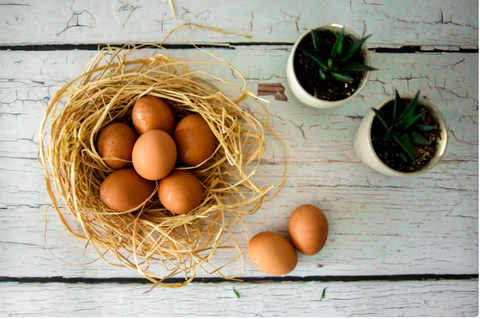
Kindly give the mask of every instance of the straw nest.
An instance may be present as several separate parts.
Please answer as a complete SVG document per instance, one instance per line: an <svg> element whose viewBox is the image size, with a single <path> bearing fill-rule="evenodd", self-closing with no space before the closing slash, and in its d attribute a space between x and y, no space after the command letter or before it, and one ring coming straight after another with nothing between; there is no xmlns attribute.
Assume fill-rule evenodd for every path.
<svg viewBox="0 0 480 319"><path fill-rule="evenodd" d="M237 276L226 277L221 273L224 267L236 260L241 260L243 274L243 249L234 236L238 226L246 228L241 218L256 212L261 206L268 191L280 187L285 177L275 186L259 187L252 180L266 147L265 136L267 131L275 135L268 127L268 120L243 111L237 104L250 94L238 88L239 97L233 101L205 80L206 76L228 83L203 72L190 72L189 68L203 62L188 62L176 61L155 51L151 56L132 59L130 55L140 48L120 48L107 47L99 51L98 55L88 64L83 74L60 89L51 100L41 125L39 143L39 159L44 168L47 189L59 218L69 232L84 246L93 246L101 258L110 264L135 269L156 285L173 288L188 284L195 276L198 265L208 273L232 279ZM131 111L136 101L144 95L152 95L167 101L178 119L192 113L199 113L206 120L219 142L215 152L208 160L194 168L177 167L176 169L188 169L196 175L204 188L203 201L196 209L185 215L174 215L165 209L155 197L159 183L150 198L154 201L146 201L137 208L121 213L109 209L101 200L99 194L101 183L113 170L107 166L95 148L97 136L104 127L113 122L131 123ZM214 254L220 248L236 249L235 257L219 266L212 262ZM182 273L185 280L180 283L167 283L163 280ZM154 264L163 269L162 274L152 272ZM107 258L111 253L119 262L113 262Z"/></svg>

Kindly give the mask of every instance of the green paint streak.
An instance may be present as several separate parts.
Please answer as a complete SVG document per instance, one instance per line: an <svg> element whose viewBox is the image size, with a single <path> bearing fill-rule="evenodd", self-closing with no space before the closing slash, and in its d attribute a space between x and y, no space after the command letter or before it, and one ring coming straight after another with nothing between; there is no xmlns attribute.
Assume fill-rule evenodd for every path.
<svg viewBox="0 0 480 319"><path fill-rule="evenodd" d="M232 289L237 297L239 300L240 298L240 294L236 291L234 287Z"/></svg>
<svg viewBox="0 0 480 319"><path fill-rule="evenodd" d="M383 262L385 262L386 252L386 246L383 246L381 255L380 257Z"/></svg>
<svg viewBox="0 0 480 319"><path fill-rule="evenodd" d="M327 287L326 286L323 290L322 295L320 301L322 301L325 297L325 295Z"/></svg>

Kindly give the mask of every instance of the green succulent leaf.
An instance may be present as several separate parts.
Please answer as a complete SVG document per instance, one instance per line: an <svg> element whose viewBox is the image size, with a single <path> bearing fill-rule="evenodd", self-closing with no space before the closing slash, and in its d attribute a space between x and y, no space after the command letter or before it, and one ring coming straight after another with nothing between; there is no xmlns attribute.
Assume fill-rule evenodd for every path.
<svg viewBox="0 0 480 319"><path fill-rule="evenodd" d="M355 62L345 63L349 59L344 59L343 55L344 51L344 37L345 27L343 27L338 34L334 32L336 39L332 48L329 52L325 43L318 32L312 28L310 32L314 49L298 47L298 50L305 55L307 62L313 67L316 72L317 68L322 80L335 80L345 82L353 81L353 78L346 72L353 71L363 72L377 70L376 68ZM353 50L357 44L357 49L365 42L368 37L367 36L348 48L349 50ZM348 53L351 57L355 51L352 54Z"/></svg>
<svg viewBox="0 0 480 319"><path fill-rule="evenodd" d="M416 115L405 120L405 124L404 129L405 130L409 129L413 124L425 114L425 112L423 112Z"/></svg>
<svg viewBox="0 0 480 319"><path fill-rule="evenodd" d="M318 32L312 29L310 34L311 34L313 45L315 50L318 51L326 51L326 46L322 39L321 38Z"/></svg>
<svg viewBox="0 0 480 319"><path fill-rule="evenodd" d="M330 57L330 59L328 59L328 68L331 69L333 65L333 61Z"/></svg>
<svg viewBox="0 0 480 319"><path fill-rule="evenodd" d="M417 91L417 92L414 98L407 107L409 110L408 115L410 117L412 117L415 111L419 97L420 91ZM410 109L409 108L410 105L414 105Z"/></svg>
<svg viewBox="0 0 480 319"><path fill-rule="evenodd" d="M319 73L320 77L322 80L326 80L327 78L325 73L322 68L319 68Z"/></svg>
<svg viewBox="0 0 480 319"><path fill-rule="evenodd" d="M413 143L425 145L429 145L429 141L424 138L421 134L413 130L412 129L410 137L413 142Z"/></svg>
<svg viewBox="0 0 480 319"><path fill-rule="evenodd" d="M347 73L340 73L332 71L329 72L330 75L333 79L345 82L348 82L353 80L352 76L351 78Z"/></svg>
<svg viewBox="0 0 480 319"><path fill-rule="evenodd" d="M360 72L364 72L378 70L376 68L359 63L358 62L350 61L345 64L338 69L338 72L355 71Z"/></svg>
<svg viewBox="0 0 480 319"><path fill-rule="evenodd" d="M402 113L399 118L400 121L407 119L412 117L415 111L420 91L418 91L414 98Z"/></svg>
<svg viewBox="0 0 480 319"><path fill-rule="evenodd" d="M337 57L341 57L342 55L343 44L344 34L344 28L346 27L343 27L340 32L340 33L337 38L331 52L330 57L333 59Z"/></svg>
<svg viewBox="0 0 480 319"><path fill-rule="evenodd" d="M429 141L424 137L422 136L422 132L427 132L436 128L430 125L419 124L415 123L420 120L424 116L425 112L415 114L415 111L420 93L419 90L406 108L405 105L405 101L401 99L397 90L395 90L395 97L393 105L393 108L389 108L377 110L372 108L376 114L377 117L386 129L382 136L376 137L386 141L396 141L399 146L398 154L406 161L415 161L415 153L413 148L413 144L421 144L428 145Z"/></svg>
<svg viewBox="0 0 480 319"><path fill-rule="evenodd" d="M420 124L416 124L415 122L414 127L417 129L423 132L427 132L435 129L435 126Z"/></svg>
<svg viewBox="0 0 480 319"><path fill-rule="evenodd" d="M371 35L369 35L353 43L344 51L344 55L342 56L341 61L343 63L349 60L361 47L365 42Z"/></svg>
<svg viewBox="0 0 480 319"><path fill-rule="evenodd" d="M312 49L302 48L298 48L300 52L304 53L307 56L311 58L320 65L323 69L328 69L328 57L325 53L320 51L316 51Z"/></svg>
<svg viewBox="0 0 480 319"><path fill-rule="evenodd" d="M410 161L409 160L408 154L401 148L400 148L398 152L398 155L406 162Z"/></svg>
<svg viewBox="0 0 480 319"><path fill-rule="evenodd" d="M376 116L380 121L385 128L386 129L388 130L390 126L389 123L388 118L388 114L384 111L373 108L372 109L376 115Z"/></svg>
<svg viewBox="0 0 480 319"><path fill-rule="evenodd" d="M387 132L384 137L384 141L394 141L394 138L392 137L400 135L401 133L396 127L395 125L391 126L387 129Z"/></svg>
<svg viewBox="0 0 480 319"><path fill-rule="evenodd" d="M319 64L312 58L310 56L306 55L305 57L308 63L315 69L319 68Z"/></svg>
<svg viewBox="0 0 480 319"><path fill-rule="evenodd" d="M393 109L392 116L394 122L397 122L398 118L398 116L400 113L400 105L402 105L400 97L398 93L398 90L395 89L395 96L394 105Z"/></svg>
<svg viewBox="0 0 480 319"><path fill-rule="evenodd" d="M408 135L409 134L405 134L398 136L394 136L395 141L398 143L407 154L409 158L413 161L415 160L415 156L412 144Z"/></svg>

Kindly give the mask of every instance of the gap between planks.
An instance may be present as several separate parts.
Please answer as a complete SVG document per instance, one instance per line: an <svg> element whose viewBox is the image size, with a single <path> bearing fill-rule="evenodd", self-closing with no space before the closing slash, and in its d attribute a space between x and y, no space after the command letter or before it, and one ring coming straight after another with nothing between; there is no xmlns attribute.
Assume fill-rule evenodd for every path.
<svg viewBox="0 0 480 319"><path fill-rule="evenodd" d="M405 274L407 275L355 276L307 276L303 277L295 276L289 276L249 277L238 278L230 280L219 277L194 278L192 282L201 283L218 283L233 282L259 283L300 282L356 282L375 281L390 282L413 281L435 281L458 280L478 280L478 274ZM13 282L22 284L41 283L98 284L110 283L121 284L151 284L150 281L144 278L124 278L120 277L102 278L68 277L55 276L55 277L5 277L0 277L0 283L9 283ZM166 283L180 283L185 280L182 278L171 278L164 281Z"/></svg>
<svg viewBox="0 0 480 319"><path fill-rule="evenodd" d="M0 51L69 51L73 50L90 51L96 51L103 48L109 47L122 47L128 45L126 44L110 44L98 43L96 44L52 44L30 45L0 45ZM428 53L443 52L466 53L477 53L479 52L478 48L443 47L427 46L402 46L398 47L369 47L369 51L380 53ZM232 50L239 49L243 47L258 46L273 47L278 49L278 46L286 46L280 49L290 49L295 43L281 42L252 42L250 43L235 43L213 44L164 44L162 47L166 49L184 49L207 48L228 49ZM128 44L131 48L142 46L144 44ZM148 45L144 48L149 49Z"/></svg>

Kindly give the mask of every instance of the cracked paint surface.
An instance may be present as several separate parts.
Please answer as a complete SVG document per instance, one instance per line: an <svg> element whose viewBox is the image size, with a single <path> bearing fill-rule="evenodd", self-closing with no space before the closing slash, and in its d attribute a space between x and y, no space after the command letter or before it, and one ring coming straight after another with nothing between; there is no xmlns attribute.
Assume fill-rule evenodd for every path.
<svg viewBox="0 0 480 319"><path fill-rule="evenodd" d="M433 1L422 4L422 10L410 10L416 6L416 1L410 0L400 2L376 0L355 1L347 0L329 0L322 2L322 10L305 10L302 3L293 2L280 8L275 2L267 1L249 0L224 6L220 0L214 0L206 8L203 2L191 2L174 3L174 8L177 15L179 24L193 22L213 26L220 29L234 31L241 34L255 33L255 42L282 43L294 43L300 34L323 21L330 21L332 16L343 16L346 23L359 34L374 33L369 42L370 47L393 48L403 45L413 45L425 48L440 48L448 44L444 49L457 48L478 48L478 5L471 1L457 1L453 3L446 0ZM50 1L40 5L34 2L11 1L0 5L7 9L0 11L0 23L4 31L0 36L0 42L12 44L18 43L17 33L24 33L21 43L125 43L135 38L137 42L157 42L163 40L158 38L158 32L168 32L176 27L170 7L154 1L136 0L118 0L114 2L95 2L83 0L73 0L56 3ZM227 36L203 31L193 27L188 27L191 38L201 43L217 42L249 42L248 39L231 35ZM187 43L187 39L180 33L173 34L171 40ZM69 12L68 16L52 15L51 12ZM230 19L223 19L226 13ZM225 9L212 10L213 7ZM120 27L124 32L117 32Z"/></svg>
<svg viewBox="0 0 480 319"><path fill-rule="evenodd" d="M310 257L300 256L296 276L336 275L340 276L419 273L475 273L478 266L478 219L478 133L478 111L478 52L424 52L420 50L478 48L478 23L469 12L460 15L466 2L424 2L425 10L409 11L413 3L376 0L356 1L324 1L321 11L301 9L295 1L281 8L270 0L230 4L228 20L224 11L213 9L200 2L173 2L181 23L191 21L253 36L252 40L188 28L189 35L201 43L212 43L223 47L207 49L236 66L247 79L247 91L254 92L265 83L280 84L288 101L276 100L277 90L265 105L272 128L290 144L293 152L291 158L283 158L280 147L271 136L266 136L267 148L253 181L272 185L282 175L284 164L293 162L293 170L275 199L264 203L258 214L246 218L250 235L260 231L285 229L290 213L299 205L312 202L322 208L331 223L331 237L321 255ZM87 252L65 233L54 212L47 209L50 201L46 193L43 172L37 160L38 129L45 107L56 90L79 74L95 52L78 50L38 52L2 50L0 54L2 69L0 77L0 220L0 248L3 276L50 276L83 277L91 275L98 278L127 276L123 270L97 263L86 268L59 264L45 249L43 231L46 209L49 220L47 240L59 255L72 263L81 264L94 260L97 255ZM381 53L372 51L373 62L381 70L372 74L364 91L354 101L334 110L320 110L303 106L294 99L285 79L285 62L297 35L315 24L339 13L360 33L374 33L372 48L395 48L407 45L421 48L411 53ZM427 98L441 107L449 127L449 146L439 166L423 177L406 181L382 176L365 168L355 156L352 149L352 137L367 110L393 94L395 88L410 94L420 88ZM5 31L0 36L5 45L17 45L20 41L12 31L14 27L24 35L22 45L49 43L96 43L105 41L117 43L157 41L176 26L172 13L153 1L135 1L93 2L76 0L57 3L64 15L52 16L48 2L42 7L32 1L14 1L0 6L0 24ZM358 302L357 314L378 313L378 303L400 300L400 306L388 306L392 313L402 315L406 312L401 306L409 302L423 310L425 305L451 301L452 293L463 302L478 290L478 282L469 290L450 282L422 283L416 288L422 291L410 300L404 289L411 289L412 282L398 290L378 282L370 287L333 284L329 289L329 298L320 304L342 301ZM272 295L268 304L235 304L243 313L262 314L276 306L298 294L298 288L286 291L284 282L277 291L256 283L242 287L242 302L263 289ZM215 74L241 88L243 80L231 72L205 64L197 67L202 71L215 70ZM190 60L209 59L195 50L174 49L169 51L175 58ZM317 305L322 289L308 290L310 283L304 285L316 303L306 298L300 301L308 309ZM94 293L111 298L110 285L99 285ZM53 308L61 304L62 290L50 285L52 293L58 291L59 299L48 298ZM262 110L257 104L243 101L240 106L251 113ZM364 309L364 292L376 294L369 309ZM246 262L245 276L256 276L259 270ZM193 289L190 297L181 296L178 302L198 299L198 290ZM294 314L303 310L297 305L288 309ZM186 43L180 33L171 40ZM81 285L76 293L89 290L89 285ZM241 233L239 244L246 246L245 234ZM205 291L212 293L216 285L206 285ZM31 293L32 286L25 286L25 295Z"/></svg>

